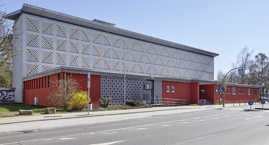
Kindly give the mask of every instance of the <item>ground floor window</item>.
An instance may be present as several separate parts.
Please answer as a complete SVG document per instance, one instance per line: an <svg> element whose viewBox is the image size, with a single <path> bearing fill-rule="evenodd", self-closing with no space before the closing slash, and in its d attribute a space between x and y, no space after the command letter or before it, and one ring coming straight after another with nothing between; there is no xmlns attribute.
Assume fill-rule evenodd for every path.
<svg viewBox="0 0 269 145"><path fill-rule="evenodd" d="M236 88L234 88L236 87L232 88L232 95L236 95Z"/></svg>
<svg viewBox="0 0 269 145"><path fill-rule="evenodd" d="M170 86L166 86L166 93L170 93Z"/></svg>

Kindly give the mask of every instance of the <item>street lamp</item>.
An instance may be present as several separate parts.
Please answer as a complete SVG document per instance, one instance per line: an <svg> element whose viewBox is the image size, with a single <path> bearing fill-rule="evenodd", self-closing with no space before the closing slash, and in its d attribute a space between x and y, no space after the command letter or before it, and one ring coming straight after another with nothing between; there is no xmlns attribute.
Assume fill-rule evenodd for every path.
<svg viewBox="0 0 269 145"><path fill-rule="evenodd" d="M237 68L233 68L228 71L225 75L220 83L218 90L218 91L221 95L221 92L223 94L222 99L222 104L224 108L225 106L225 87L224 89L225 85L225 82L226 78L228 75L229 74L233 71L236 70L238 70L238 73L241 74L244 72L244 67L235 67Z"/></svg>

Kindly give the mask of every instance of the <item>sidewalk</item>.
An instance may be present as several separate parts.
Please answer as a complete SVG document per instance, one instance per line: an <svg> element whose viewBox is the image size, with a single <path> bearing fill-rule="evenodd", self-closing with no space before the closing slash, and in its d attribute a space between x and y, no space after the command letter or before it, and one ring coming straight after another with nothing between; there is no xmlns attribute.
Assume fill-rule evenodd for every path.
<svg viewBox="0 0 269 145"><path fill-rule="evenodd" d="M146 108L136 109L120 110L102 111L98 111L90 112L89 116L87 112L79 112L71 113L57 114L43 115L23 116L12 117L4 118L0 119L0 125L9 124L19 123L28 122L39 121L56 120L63 119L82 118L88 117L103 116L119 115L124 114L130 114L148 112L166 111L173 110L180 110L183 112L200 111L210 109L215 109L222 108L222 106L220 105L205 105L201 106L180 106L162 107L158 107ZM230 108L239 107L239 104L225 104L226 108ZM241 104L240 107L247 107L247 104Z"/></svg>
<svg viewBox="0 0 269 145"><path fill-rule="evenodd" d="M85 117L104 116L112 115L129 114L137 113L150 112L160 111L177 110L181 110L185 112L190 112L187 110L190 110L195 111L193 110L207 109L221 107L220 105L207 105L203 106L181 106L161 107L144 108L136 109L119 110L103 111L98 111L90 112L89 116L88 113L89 112L77 112L73 113L53 114L40 115L26 116L20 116L4 118L0 119L0 125L7 124L19 123L26 122L40 121L55 120L62 119L81 118Z"/></svg>

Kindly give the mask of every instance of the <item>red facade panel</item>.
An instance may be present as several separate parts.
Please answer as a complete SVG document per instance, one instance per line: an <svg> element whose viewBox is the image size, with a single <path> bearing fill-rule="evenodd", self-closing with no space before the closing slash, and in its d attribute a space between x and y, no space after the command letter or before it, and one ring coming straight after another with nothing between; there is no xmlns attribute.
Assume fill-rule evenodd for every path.
<svg viewBox="0 0 269 145"><path fill-rule="evenodd" d="M224 96L225 102L226 103L246 103L250 100L252 100L256 102L259 101L259 89L257 88L244 87L236 86L227 86L226 89L225 94L221 96L216 92L217 86L216 84L210 84L208 85L201 85L200 88L205 90L205 92L200 94L200 99L206 99L210 101L210 102L214 104L221 103L220 98L220 97Z"/></svg>
<svg viewBox="0 0 269 145"><path fill-rule="evenodd" d="M64 79L64 73L60 73L60 79L58 74L55 74L48 76L36 79L30 80L24 82L24 100L25 104L34 104L34 97L38 97L38 103L41 105L46 106L50 106L53 104L50 104L49 99L50 93L57 90L58 86L59 80ZM91 85L90 94L94 108L100 105L100 76L98 75L91 75ZM87 74L66 73L66 79L73 79L78 82L80 88L79 89L83 91L88 91L88 78Z"/></svg>
<svg viewBox="0 0 269 145"><path fill-rule="evenodd" d="M162 84L162 98L163 104L187 104L198 103L199 101L199 83L189 83L181 82L167 81L163 81Z"/></svg>
<svg viewBox="0 0 269 145"><path fill-rule="evenodd" d="M97 107L100 106L100 94L101 96L100 91L101 90L100 86L101 88L100 83L101 85L100 79L100 75L91 75L91 83L90 94L91 100L93 104L93 107Z"/></svg>

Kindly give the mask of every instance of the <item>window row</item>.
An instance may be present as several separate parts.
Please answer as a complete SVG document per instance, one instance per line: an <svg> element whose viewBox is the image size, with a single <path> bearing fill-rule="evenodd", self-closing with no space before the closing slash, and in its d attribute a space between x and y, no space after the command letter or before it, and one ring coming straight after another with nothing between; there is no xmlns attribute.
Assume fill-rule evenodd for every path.
<svg viewBox="0 0 269 145"><path fill-rule="evenodd" d="M175 93L175 86L168 86L167 84L166 89L166 93Z"/></svg>
<svg viewBox="0 0 269 145"><path fill-rule="evenodd" d="M258 94L257 90L254 90L249 88L246 90L247 89L238 88L232 87L234 88L227 88L225 91L226 94L238 95L236 94L241 95L258 95L257 92Z"/></svg>
<svg viewBox="0 0 269 145"><path fill-rule="evenodd" d="M50 88L50 76L45 76L47 77L42 77L37 79L29 80L24 82L24 89L30 89L45 88Z"/></svg>

